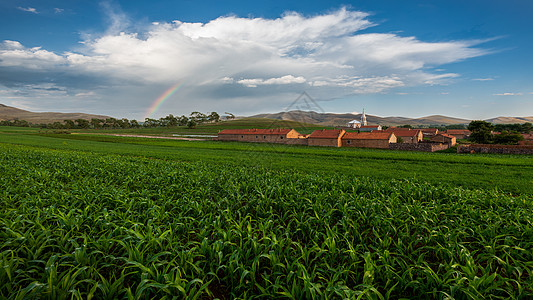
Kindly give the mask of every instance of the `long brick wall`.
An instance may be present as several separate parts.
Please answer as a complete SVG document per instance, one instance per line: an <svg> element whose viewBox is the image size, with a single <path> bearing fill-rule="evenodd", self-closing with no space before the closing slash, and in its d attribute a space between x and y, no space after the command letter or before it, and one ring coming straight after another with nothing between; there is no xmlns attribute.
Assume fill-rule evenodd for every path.
<svg viewBox="0 0 533 300"><path fill-rule="evenodd" d="M390 144L389 145L389 149L392 150L412 151L433 152L447 149L450 147L448 144L434 143L420 143L416 144L410 143L392 143Z"/></svg>
<svg viewBox="0 0 533 300"><path fill-rule="evenodd" d="M471 145L460 145L457 149L457 153L483 153L504 154L533 154L533 145L500 145L478 144L473 144Z"/></svg>

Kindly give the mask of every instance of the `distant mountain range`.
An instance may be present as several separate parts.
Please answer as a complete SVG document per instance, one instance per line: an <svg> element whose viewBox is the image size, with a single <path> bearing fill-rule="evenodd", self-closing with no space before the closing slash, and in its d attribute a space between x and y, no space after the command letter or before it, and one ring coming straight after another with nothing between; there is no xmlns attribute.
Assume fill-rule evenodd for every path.
<svg viewBox="0 0 533 300"><path fill-rule="evenodd" d="M349 121L361 119L361 114L354 114L348 113L344 114L328 113L320 113L312 111L305 111L293 110L293 111L265 114L261 114L250 116L254 118L264 118L294 121L302 123L307 123L325 126L341 126L346 125ZM109 116L80 113L37 112L32 112L0 104L0 121L5 120L25 120L33 124L60 122L67 120L85 119L89 120L93 118L103 119L110 118ZM366 114L368 125L380 125L395 126L408 124L416 126L464 124L468 124L471 120L450 117L439 115L435 115L419 118L391 117L380 117ZM496 124L506 124L523 123L528 122L533 123L533 116L531 117L500 117L484 120Z"/></svg>
<svg viewBox="0 0 533 300"><path fill-rule="evenodd" d="M9 120L7 121L18 120L24 120L34 124L44 124L56 122L62 122L65 120L69 120L84 119L89 120L93 118L103 119L110 118L109 116L101 115L97 115L81 113L70 113L48 112L32 112L0 104L0 121Z"/></svg>
<svg viewBox="0 0 533 300"><path fill-rule="evenodd" d="M257 118L266 118L282 120L288 120L325 126L337 126L344 125L353 120L361 121L361 114L353 114L319 113L312 111L303 111L295 110L293 111L283 112L268 114L260 114L251 116ZM381 117L370 115L366 115L368 125L385 125L389 126L408 125L441 125L468 124L471 120L450 117L439 115L435 115L419 118L391 117ZM529 122L533 123L533 116L531 117L500 117L484 120L496 124L505 124L524 123Z"/></svg>

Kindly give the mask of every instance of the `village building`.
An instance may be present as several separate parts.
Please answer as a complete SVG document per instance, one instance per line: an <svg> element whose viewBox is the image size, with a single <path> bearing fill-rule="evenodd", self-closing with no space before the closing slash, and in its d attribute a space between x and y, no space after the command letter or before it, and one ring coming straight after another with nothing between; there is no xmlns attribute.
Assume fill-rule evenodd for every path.
<svg viewBox="0 0 533 300"><path fill-rule="evenodd" d="M417 143L423 140L423 136L422 131L418 130L412 130L408 128L389 128L384 132L394 133L398 140L401 140L402 143Z"/></svg>
<svg viewBox="0 0 533 300"><path fill-rule="evenodd" d="M458 139L466 139L470 136L471 132L469 130L457 129L448 129L447 131L446 129L446 134L451 135L457 138Z"/></svg>
<svg viewBox="0 0 533 300"><path fill-rule="evenodd" d="M345 134L345 130L340 129L340 130L336 129L332 130L321 129L323 130L316 130L309 136L307 140L309 146L322 146L337 147L341 147L341 137Z"/></svg>
<svg viewBox="0 0 533 300"><path fill-rule="evenodd" d="M524 140L529 141L533 141L533 134L529 133L525 133L521 135L524 137Z"/></svg>
<svg viewBox="0 0 533 300"><path fill-rule="evenodd" d="M439 130L436 128L422 128L417 130L421 130L423 134L423 137L427 137L430 138L436 136L438 133L439 135Z"/></svg>
<svg viewBox="0 0 533 300"><path fill-rule="evenodd" d="M362 127L366 127L367 125L367 121L365 111L363 107L363 112L361 116L361 120L360 121L356 120L349 121L346 125L346 127L351 128L358 129Z"/></svg>
<svg viewBox="0 0 533 300"><path fill-rule="evenodd" d="M521 135L525 138L524 139L523 141L519 141L519 145L533 145L533 134L529 133L524 133Z"/></svg>
<svg viewBox="0 0 533 300"><path fill-rule="evenodd" d="M430 141L433 142L447 144L451 147L455 145L456 143L456 137L443 133L439 134L438 134L431 138Z"/></svg>
<svg viewBox="0 0 533 300"><path fill-rule="evenodd" d="M376 148L388 149L390 143L396 143L397 139L394 133L386 132L347 132L341 137L342 147Z"/></svg>
<svg viewBox="0 0 533 300"><path fill-rule="evenodd" d="M285 143L289 139L297 139L303 137L298 132L293 129L226 129L218 132L218 140L223 141L232 141L255 142L278 143Z"/></svg>
<svg viewBox="0 0 533 300"><path fill-rule="evenodd" d="M357 120L353 120L349 122L347 124L348 129L349 128L360 128L362 123Z"/></svg>

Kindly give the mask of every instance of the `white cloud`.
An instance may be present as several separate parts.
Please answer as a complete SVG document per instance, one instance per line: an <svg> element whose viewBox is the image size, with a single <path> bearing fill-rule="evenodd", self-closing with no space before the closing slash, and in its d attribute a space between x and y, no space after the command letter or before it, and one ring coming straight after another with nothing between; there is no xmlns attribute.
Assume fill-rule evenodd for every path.
<svg viewBox="0 0 533 300"><path fill-rule="evenodd" d="M36 14L40 13L34 8L32 7L23 8L25 7L18 7L18 9L26 12L30 12Z"/></svg>
<svg viewBox="0 0 533 300"><path fill-rule="evenodd" d="M520 96L523 94L521 93L513 93L508 92L504 93L492 94L495 96Z"/></svg>
<svg viewBox="0 0 533 300"><path fill-rule="evenodd" d="M62 56L46 50L42 50L40 47L28 48L23 47L19 42L6 40L0 46L0 66L7 67L19 66L23 68L36 69L55 68L65 62L65 58Z"/></svg>
<svg viewBox="0 0 533 300"><path fill-rule="evenodd" d="M248 87L256 87L259 85L278 85L298 83L305 83L306 79L305 78L301 76L297 77L291 75L287 75L277 78L270 78L266 80L260 79L242 79L237 81L237 83L244 85Z"/></svg>
<svg viewBox="0 0 533 300"><path fill-rule="evenodd" d="M91 92L84 92L78 93L73 96L77 97L92 97L96 95L93 91L89 91Z"/></svg>
<svg viewBox="0 0 533 300"><path fill-rule="evenodd" d="M326 14L308 17L295 13L288 13L277 19L243 18L232 16L220 17L206 23L191 23L176 21L170 23L154 22L142 31L127 32L132 20L105 1L102 6L109 20L109 29L101 36L87 38L77 52L57 53L39 48L27 48L15 41L4 41L0 46L0 72L9 73L15 68L18 72L9 79L20 83L32 80L39 84L47 78L67 89L69 95L83 95L94 89L108 89L109 97L126 99L131 106L150 107L151 99L178 82L186 82L179 93L186 99L196 99L195 104L213 108L214 102L221 102L241 108L245 100L252 107L279 105L282 98L290 102L294 95L306 90L319 100L327 100L353 94L382 93L398 87L423 85L446 84L460 75L453 73L442 73L433 67L487 54L488 52L475 46L484 41L423 42L414 37L404 37L390 33L360 33L360 31L377 25L368 20L368 13L342 9ZM183 103L175 103L175 108L183 107ZM38 76L45 71L46 77ZM113 105L113 101L104 104Z"/></svg>
<svg viewBox="0 0 533 300"><path fill-rule="evenodd" d="M60 14L64 12L64 9L60 8L54 8L54 12L57 14Z"/></svg>
<svg viewBox="0 0 533 300"><path fill-rule="evenodd" d="M495 79L493 78L475 78L477 79L473 79L471 80L478 81L491 81Z"/></svg>

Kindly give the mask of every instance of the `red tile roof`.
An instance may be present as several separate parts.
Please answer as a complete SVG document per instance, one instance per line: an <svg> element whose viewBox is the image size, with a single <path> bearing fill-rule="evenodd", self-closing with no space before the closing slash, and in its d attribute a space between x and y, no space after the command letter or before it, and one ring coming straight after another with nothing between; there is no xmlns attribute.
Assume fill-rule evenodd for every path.
<svg viewBox="0 0 533 300"><path fill-rule="evenodd" d="M365 140L389 140L390 138L393 133L387 132L360 132L362 133L354 132L346 132L344 136L343 135L342 140L352 139L353 140L360 140L364 139Z"/></svg>
<svg viewBox="0 0 533 300"><path fill-rule="evenodd" d="M459 135L460 134L465 134L467 135L472 133L468 130L454 129L448 129L447 131L446 129L446 134L453 134L451 135L455 134Z"/></svg>
<svg viewBox="0 0 533 300"><path fill-rule="evenodd" d="M372 125L368 125L366 126L361 126L358 128L377 128L380 126L378 125L374 125L376 126Z"/></svg>
<svg viewBox="0 0 533 300"><path fill-rule="evenodd" d="M292 129L224 129L217 134L221 134L242 135L285 135L289 133Z"/></svg>
<svg viewBox="0 0 533 300"><path fill-rule="evenodd" d="M323 129L321 130L316 130L308 137L311 138L327 138L331 139L331 138L335 139L339 137L339 135L345 131L343 130L329 130Z"/></svg>
<svg viewBox="0 0 533 300"><path fill-rule="evenodd" d="M437 135L438 136L442 136L448 138L456 138L453 136L445 133L442 133Z"/></svg>
<svg viewBox="0 0 533 300"><path fill-rule="evenodd" d="M417 136L420 134L420 130L392 130L386 132L391 132L395 134L396 136L405 137L412 137Z"/></svg>
<svg viewBox="0 0 533 300"><path fill-rule="evenodd" d="M525 140L533 140L533 134L521 134L523 135Z"/></svg>
<svg viewBox="0 0 533 300"><path fill-rule="evenodd" d="M420 130L424 133L433 133L438 132L438 129L434 128L420 128L422 129L417 129L415 130Z"/></svg>

